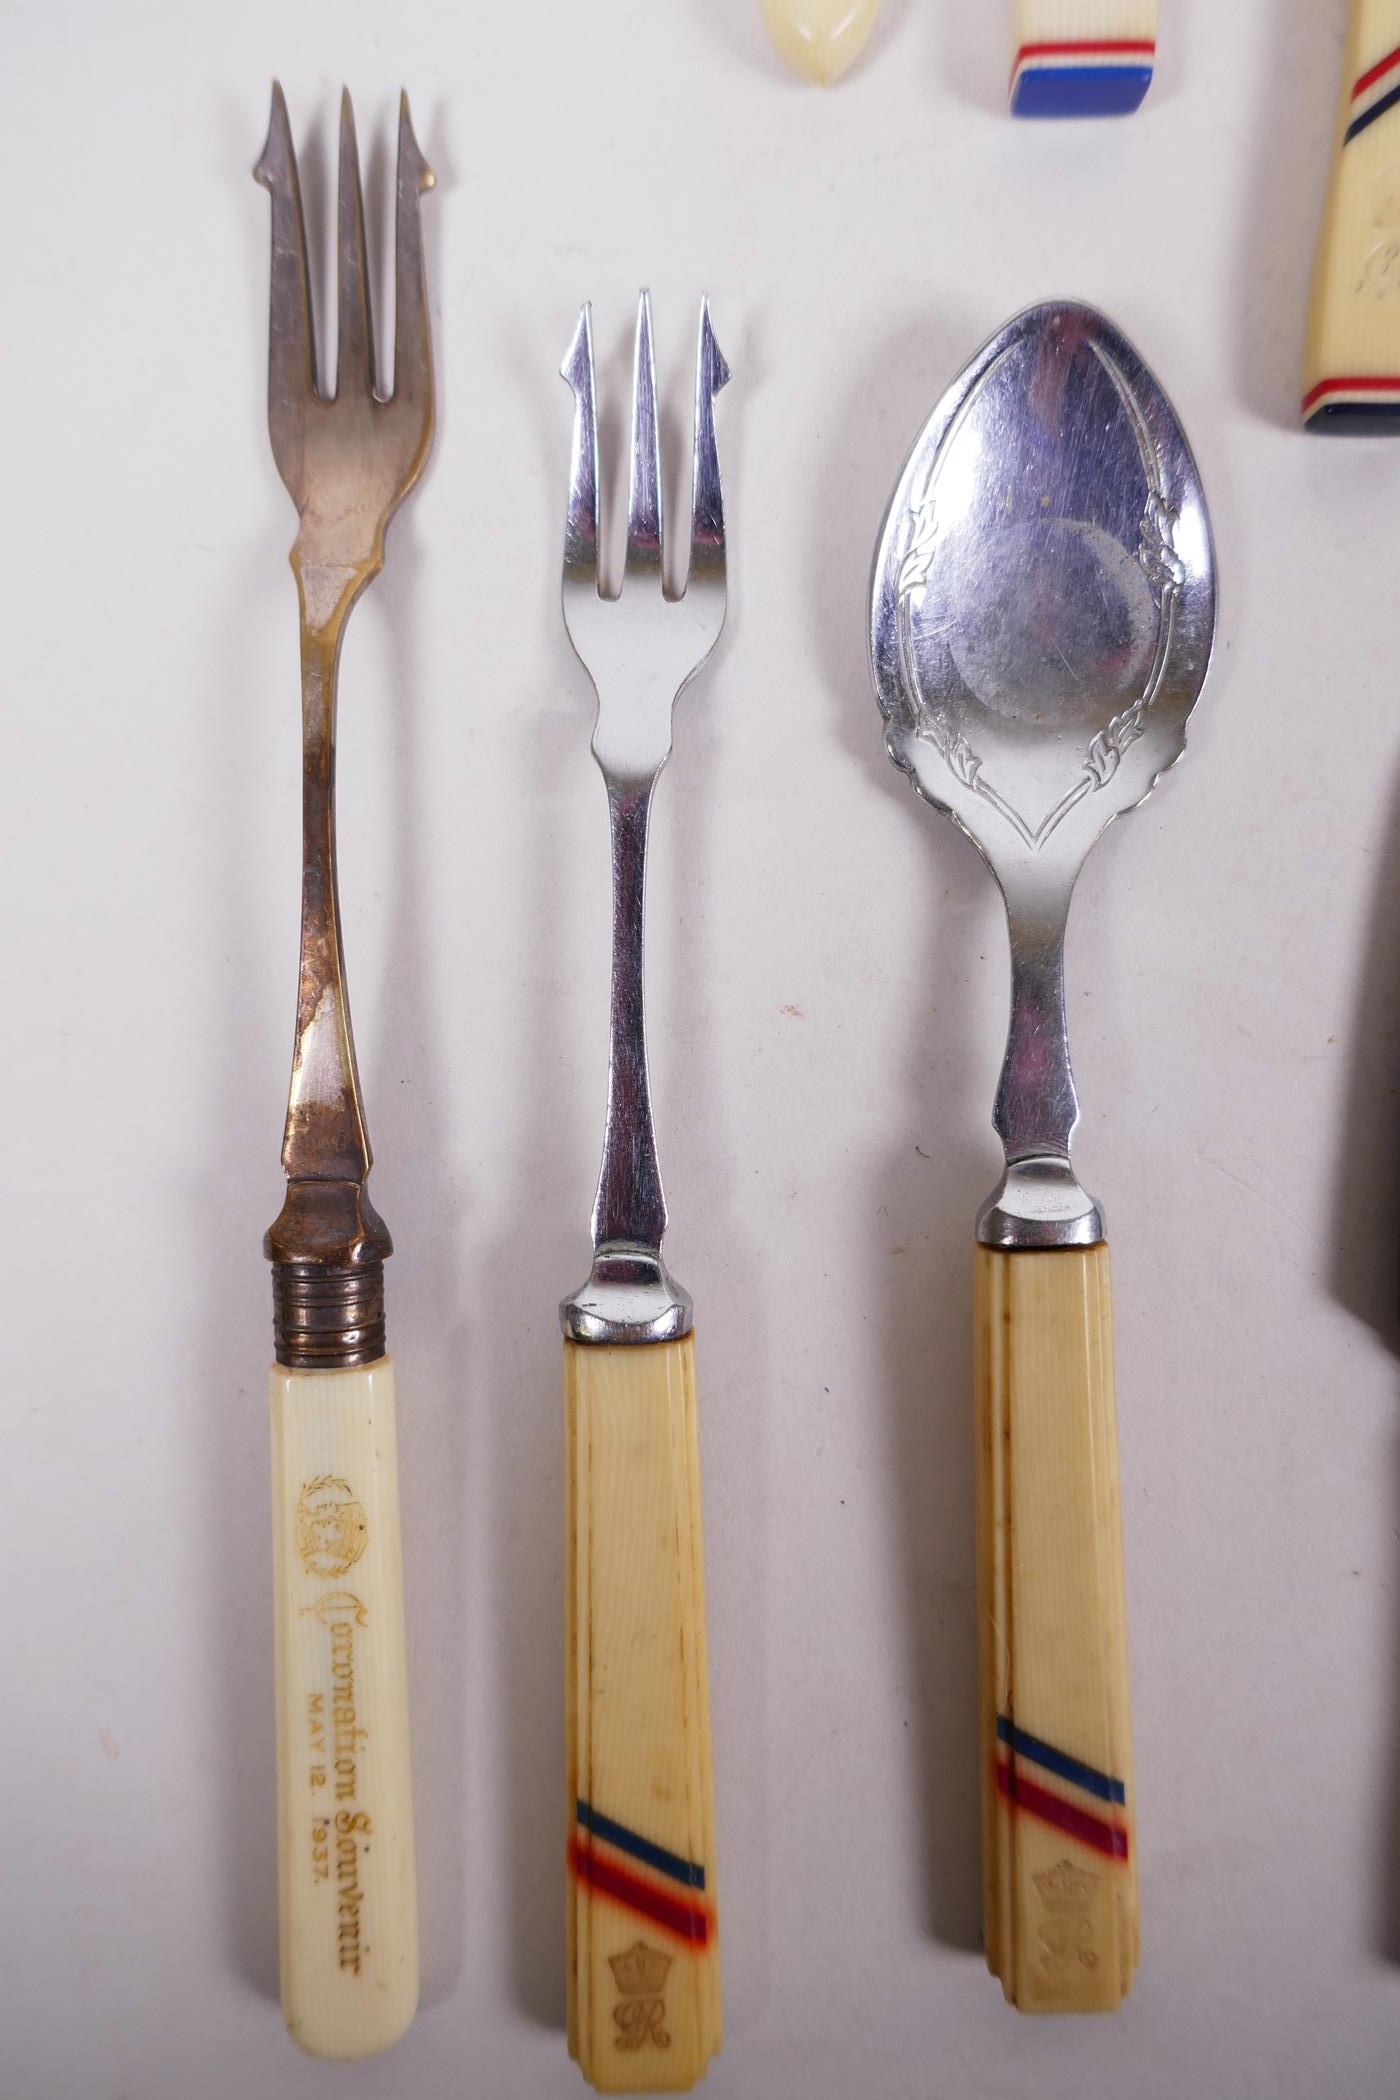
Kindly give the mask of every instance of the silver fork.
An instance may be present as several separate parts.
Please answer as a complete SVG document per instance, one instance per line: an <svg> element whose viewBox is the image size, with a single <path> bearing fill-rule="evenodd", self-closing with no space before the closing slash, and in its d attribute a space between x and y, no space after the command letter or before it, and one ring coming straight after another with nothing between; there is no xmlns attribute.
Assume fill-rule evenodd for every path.
<svg viewBox="0 0 1400 2100"><path fill-rule="evenodd" d="M369 2056L393 2042L412 2019L418 1997L418 1951L393 1374L385 1343L383 1265L392 1243L366 1192L371 1164L345 985L337 890L334 745L339 654L350 607L383 565L386 525L420 473L432 440L433 384L418 197L433 179L415 139L405 96L400 100L396 208L394 388L387 398L377 393L360 179L351 100L342 98L339 152L337 382L330 399L319 390L301 191L285 101L275 85L268 138L254 175L272 196L272 237L268 417L273 456L301 520L290 557L300 601L303 747L303 863L297 1028L282 1158L288 1184L285 1205L265 1240L274 1275L273 1467L280 1927L283 2013L291 2036L314 2056Z"/></svg>
<svg viewBox="0 0 1400 2100"><path fill-rule="evenodd" d="M641 293L635 347L629 502L623 589L611 600L600 587L596 415L590 308L585 305L562 371L576 398L561 595L568 635L598 694L592 749L608 788L612 867L612 959L608 1103L588 1281L563 1304L566 1440L566 1786L570 1830L567 1985L569 2048L587 2079L607 2090L686 2090L722 2043L691 1297L669 1276L660 1251L667 1220L656 1151L647 1068L643 975L645 863L652 792L671 748L673 702L713 650L726 610L726 544L712 403L729 376L702 302L696 375L690 563L683 595L666 595L650 301Z"/></svg>
<svg viewBox="0 0 1400 2100"><path fill-rule="evenodd" d="M607 785L611 827L613 944L608 1098L602 1164L593 1217L594 1260L589 1282L562 1307L564 1332L577 1341L669 1340L690 1331L692 1300L667 1274L660 1251L667 1219L656 1152L647 1065L643 992L643 941L645 862L653 789L672 748L672 704L708 658L722 629L726 605L726 549L712 402L730 375L714 337L707 301L702 302L696 375L690 567L683 595L667 596L663 574L663 533L650 296L641 292L635 344L629 504L623 592L603 596L599 559L596 399L590 306L585 304L561 372L576 396L563 571L563 612L572 647L593 682L599 706L591 748Z"/></svg>

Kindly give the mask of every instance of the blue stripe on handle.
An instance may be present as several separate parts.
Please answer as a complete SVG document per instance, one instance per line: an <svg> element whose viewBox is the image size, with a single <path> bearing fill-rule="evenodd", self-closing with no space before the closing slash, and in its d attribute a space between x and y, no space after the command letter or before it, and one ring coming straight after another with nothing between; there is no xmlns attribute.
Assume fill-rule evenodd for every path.
<svg viewBox="0 0 1400 2100"><path fill-rule="evenodd" d="M1126 1792L1123 1782L1090 1767L1017 1727L1005 1717L998 1715L996 1723L996 1733L999 1740L1007 1744L1017 1756L1034 1763L1106 1801L1126 1806Z"/></svg>
<svg viewBox="0 0 1400 2100"><path fill-rule="evenodd" d="M1138 110L1152 81L1153 67L1149 64L1039 68L1031 64L1021 70L1015 84L1011 105L1012 115L1026 118L1066 118L1125 115Z"/></svg>
<svg viewBox="0 0 1400 2100"><path fill-rule="evenodd" d="M581 1827L600 1839L681 1883L700 1890L705 1889L705 1871L702 1865L691 1862L648 1840L597 1811L580 1798L576 1804L577 1821Z"/></svg>
<svg viewBox="0 0 1400 2100"><path fill-rule="evenodd" d="M1400 84L1390 90L1350 123L1346 130L1343 143L1347 145L1400 102Z"/></svg>

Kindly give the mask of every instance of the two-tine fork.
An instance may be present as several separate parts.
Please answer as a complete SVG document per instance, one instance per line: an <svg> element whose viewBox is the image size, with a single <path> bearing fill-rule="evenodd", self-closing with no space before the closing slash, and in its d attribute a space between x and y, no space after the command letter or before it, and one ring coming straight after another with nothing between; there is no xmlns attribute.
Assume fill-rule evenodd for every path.
<svg viewBox="0 0 1400 2100"><path fill-rule="evenodd" d="M303 874L297 1027L282 1159L289 1189L265 1245L273 1266L276 1363L271 1375L277 1712L279 1907L283 2013L292 2038L317 2057L363 2057L389 2046L411 2022L418 1999L418 1947L393 1369L385 1350L383 1263L392 1243L365 1190L371 1164L345 987L336 878L334 752L338 659L349 610L383 565L385 527L424 466L433 433L433 381L418 198L433 181L401 98L397 166L394 391L377 393L359 166L350 97L342 97L338 197L338 366L334 396L319 391L301 191L284 96L274 85L269 137L254 174L273 199L268 422L275 462L301 517L291 557L300 600L303 746Z"/></svg>
<svg viewBox="0 0 1400 2100"><path fill-rule="evenodd" d="M714 1880L714 1839L691 1298L670 1277L660 1254L666 1219L652 1123L644 1027L643 924L646 850L652 790L671 749L673 701L711 652L725 617L727 555L712 401L729 376L702 303L696 378L690 571L682 597L666 596L650 302L642 293L637 324L624 590L606 599L600 586L596 412L590 309L585 305L562 372L576 396L563 572L563 610L571 642L597 690L598 713L591 747L608 786L612 859L612 955L609 1079L603 1158L593 1218L594 1258L588 1281L563 1306L566 1440L566 1799L569 1830L567 2001L569 2049L598 2091L687 2090L701 2074L722 2040Z"/></svg>

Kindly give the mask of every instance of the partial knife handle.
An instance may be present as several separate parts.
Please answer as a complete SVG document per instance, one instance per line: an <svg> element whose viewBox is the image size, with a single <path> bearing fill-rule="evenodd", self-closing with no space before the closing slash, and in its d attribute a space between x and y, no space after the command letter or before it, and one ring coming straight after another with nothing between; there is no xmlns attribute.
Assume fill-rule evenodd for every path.
<svg viewBox="0 0 1400 2100"><path fill-rule="evenodd" d="M387 1356L364 1368L329 1372L273 1369L271 1379L281 1991L285 2021L292 2039L313 2056L346 2060L374 2055L401 2037L417 2009L419 1973L403 1584L393 1369Z"/></svg>
<svg viewBox="0 0 1400 2100"><path fill-rule="evenodd" d="M1099 1246L1020 1253L977 1247L975 1277L979 1630L985 1943L988 1965L1017 2009L1029 2012L1111 2011L1128 1992L1138 1957L1139 1935L1108 1248Z"/></svg>
<svg viewBox="0 0 1400 2100"><path fill-rule="evenodd" d="M1307 429L1337 434L1400 434L1400 0L1351 0L1334 156L1314 273L1304 368L1302 412Z"/></svg>
<svg viewBox="0 0 1400 2100"><path fill-rule="evenodd" d="M604 2093L688 2090L722 2042L694 1342L686 1339L628 1346L564 1343L566 1466L566 1604L567 2020L570 2052L593 2089Z"/></svg>

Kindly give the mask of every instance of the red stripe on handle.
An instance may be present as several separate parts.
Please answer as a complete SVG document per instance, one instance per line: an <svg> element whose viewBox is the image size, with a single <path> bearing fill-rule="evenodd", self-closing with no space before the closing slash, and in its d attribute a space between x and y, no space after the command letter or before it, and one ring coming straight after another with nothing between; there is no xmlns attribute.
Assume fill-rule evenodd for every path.
<svg viewBox="0 0 1400 2100"><path fill-rule="evenodd" d="M1302 410L1304 415L1327 394L1360 391L1400 394L1400 376L1342 376L1323 380L1316 385L1303 397Z"/></svg>
<svg viewBox="0 0 1400 2100"><path fill-rule="evenodd" d="M1057 1796L1015 1771L1007 1763L997 1762L997 1782L1000 1793L1014 1805L1110 1857L1126 1860L1128 1856L1128 1835L1125 1830Z"/></svg>
<svg viewBox="0 0 1400 2100"><path fill-rule="evenodd" d="M1400 47L1398 47L1360 77L1352 91L1352 101L1358 99L1386 73L1400 61Z"/></svg>
<svg viewBox="0 0 1400 2100"><path fill-rule="evenodd" d="M1025 44L1018 49L1014 63L1015 68L1030 59L1051 56L1110 56L1155 55L1155 40L1115 40L1087 42L1048 42Z"/></svg>
<svg viewBox="0 0 1400 2100"><path fill-rule="evenodd" d="M693 1906L645 1881L575 1836L569 1840L569 1865L579 1881L648 1918L695 1948L706 1947L711 1927L710 1913L705 1908Z"/></svg>

